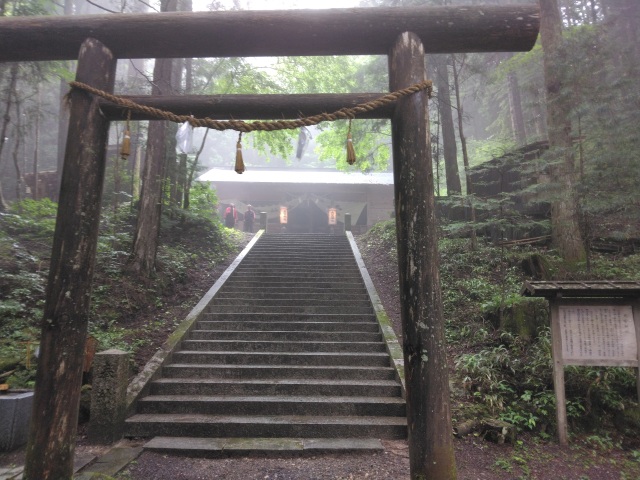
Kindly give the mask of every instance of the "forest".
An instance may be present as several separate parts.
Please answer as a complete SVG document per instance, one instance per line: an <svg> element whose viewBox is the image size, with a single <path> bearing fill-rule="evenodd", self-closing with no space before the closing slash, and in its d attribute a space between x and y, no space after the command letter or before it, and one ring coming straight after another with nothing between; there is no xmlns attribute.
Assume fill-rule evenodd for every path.
<svg viewBox="0 0 640 480"><path fill-rule="evenodd" d="M526 278L636 280L640 231L640 164L639 137L640 3L636 0L541 0L541 34L531 52L427 55L427 76L435 84L429 112L434 188L438 206L443 288L450 358L466 391L457 393L466 399L458 414L460 422L480 413L504 420L547 441L553 428L548 327L527 335L500 330L507 311L518 311L520 282ZM158 341L153 330L171 331L168 312L188 306L185 289L205 263L219 265L247 239L219 224L216 193L197 181L198 175L212 166L234 169L237 135L197 128L186 148L177 141L178 124L137 121L111 122L98 243L96 279L91 296L90 332L104 348L121 347L139 356L137 367ZM75 61L0 63L0 384L9 381L19 387L32 387L36 376L26 352L38 339L68 126L67 96L75 70ZM386 56L323 56L315 57L117 60L116 95L307 94L387 92L389 88ZM246 168L265 166L336 169L347 172L392 171L391 125L388 120L356 120L324 123L306 132L312 143L299 154L300 131L254 132L243 137ZM574 368L569 379L569 414L573 429L586 433L588 446L625 449L637 463L639 446L631 431L614 427L625 411L625 423L639 422L632 369ZM191 0L0 0L0 16L90 15L263 8L248 0L199 2ZM362 0L352 6L377 7L532 4L533 0ZM396 255L392 222L375 226L363 242L383 255ZM350 129L357 161L350 166L344 147ZM525 264L532 266L524 275L518 271ZM297 8L311 8L306 2L298 2ZM197 278L202 290L208 279Z"/></svg>

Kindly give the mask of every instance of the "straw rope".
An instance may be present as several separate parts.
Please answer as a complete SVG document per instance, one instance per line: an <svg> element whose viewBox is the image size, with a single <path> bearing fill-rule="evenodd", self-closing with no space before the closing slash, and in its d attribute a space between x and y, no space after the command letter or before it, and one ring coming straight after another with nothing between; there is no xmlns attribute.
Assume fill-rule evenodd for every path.
<svg viewBox="0 0 640 480"><path fill-rule="evenodd" d="M189 122L192 127L204 127L216 130L233 130L241 132L264 131L272 131L288 129L294 129L306 126L316 125L322 122L344 119L354 119L356 115L374 110L397 101L401 98L425 90L430 99L432 91L432 82L428 80L397 91L389 93L377 99L348 108L344 107L332 113L323 113L294 120L283 120L247 122L234 120L218 121L208 118L197 118L187 115L177 115L171 112L139 104L123 97L111 94L80 82L72 81L69 85L74 89L79 89L100 97L114 104L132 111L144 114L160 120L167 120L178 123Z"/></svg>

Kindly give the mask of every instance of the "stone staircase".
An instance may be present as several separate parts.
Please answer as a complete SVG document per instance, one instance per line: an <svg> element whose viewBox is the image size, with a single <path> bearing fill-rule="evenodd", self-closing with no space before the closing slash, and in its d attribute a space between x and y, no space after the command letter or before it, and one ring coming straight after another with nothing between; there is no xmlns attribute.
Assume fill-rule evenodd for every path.
<svg viewBox="0 0 640 480"><path fill-rule="evenodd" d="M379 439L406 439L406 412L400 384L386 348L371 302L347 237L343 235L293 234L269 234L259 238L215 295L205 311L163 367L161 377L151 383L148 395L137 401L136 413L126 421L127 436L155 437L145 446L150 449L202 451L379 449Z"/></svg>

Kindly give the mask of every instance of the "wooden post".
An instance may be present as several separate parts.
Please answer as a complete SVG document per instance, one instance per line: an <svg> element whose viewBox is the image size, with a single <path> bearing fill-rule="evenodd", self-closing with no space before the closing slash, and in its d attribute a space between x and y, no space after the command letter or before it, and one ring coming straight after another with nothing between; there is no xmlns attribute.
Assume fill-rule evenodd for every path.
<svg viewBox="0 0 640 480"><path fill-rule="evenodd" d="M433 179L426 93L421 92L399 100L392 121L392 130L395 200L405 372L411 479L451 480L456 478L456 470L453 443L441 292L440 287ZM390 91L425 80L424 48L419 37L406 31L398 37L389 54Z"/></svg>
<svg viewBox="0 0 640 480"><path fill-rule="evenodd" d="M351 214L349 213L345 213L344 218L344 224L345 232L350 231L352 230L351 219Z"/></svg>
<svg viewBox="0 0 640 480"><path fill-rule="evenodd" d="M267 225L267 212L260 212L260 229L264 229L266 233Z"/></svg>
<svg viewBox="0 0 640 480"><path fill-rule="evenodd" d="M103 184L109 123L100 113L97 100L85 92L71 91L70 120L44 312L32 418L26 455L24 480L55 480L72 478L75 442L92 276L94 268ZM86 39L79 52L76 80L107 91L113 91L116 63L110 50L96 39Z"/></svg>
<svg viewBox="0 0 640 480"><path fill-rule="evenodd" d="M551 318L552 351L553 373L554 388L556 399L556 407L557 429L558 440L560 445L568 445L568 436L565 389L564 370L564 362L562 356L562 343L560 327L559 308L559 300L549 299Z"/></svg>

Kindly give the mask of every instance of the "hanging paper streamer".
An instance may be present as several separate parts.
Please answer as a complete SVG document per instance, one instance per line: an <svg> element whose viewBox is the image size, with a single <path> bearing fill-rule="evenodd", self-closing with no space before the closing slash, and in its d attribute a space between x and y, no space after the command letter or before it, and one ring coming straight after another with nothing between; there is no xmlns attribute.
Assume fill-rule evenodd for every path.
<svg viewBox="0 0 640 480"><path fill-rule="evenodd" d="M242 155L242 147L241 142L242 136L242 132L240 132L237 144L236 151L236 156L235 169L236 173L241 174L245 171L245 168Z"/></svg>
<svg viewBox="0 0 640 480"><path fill-rule="evenodd" d="M187 121L182 124L179 128L176 134L176 139L177 143L176 146L178 153L188 154L193 152L193 131L194 129L191 124Z"/></svg>
<svg viewBox="0 0 640 480"><path fill-rule="evenodd" d="M302 127L299 132L298 142L297 145L296 158L300 161L304 153L304 151L309 141L312 137L310 131L306 127Z"/></svg>

